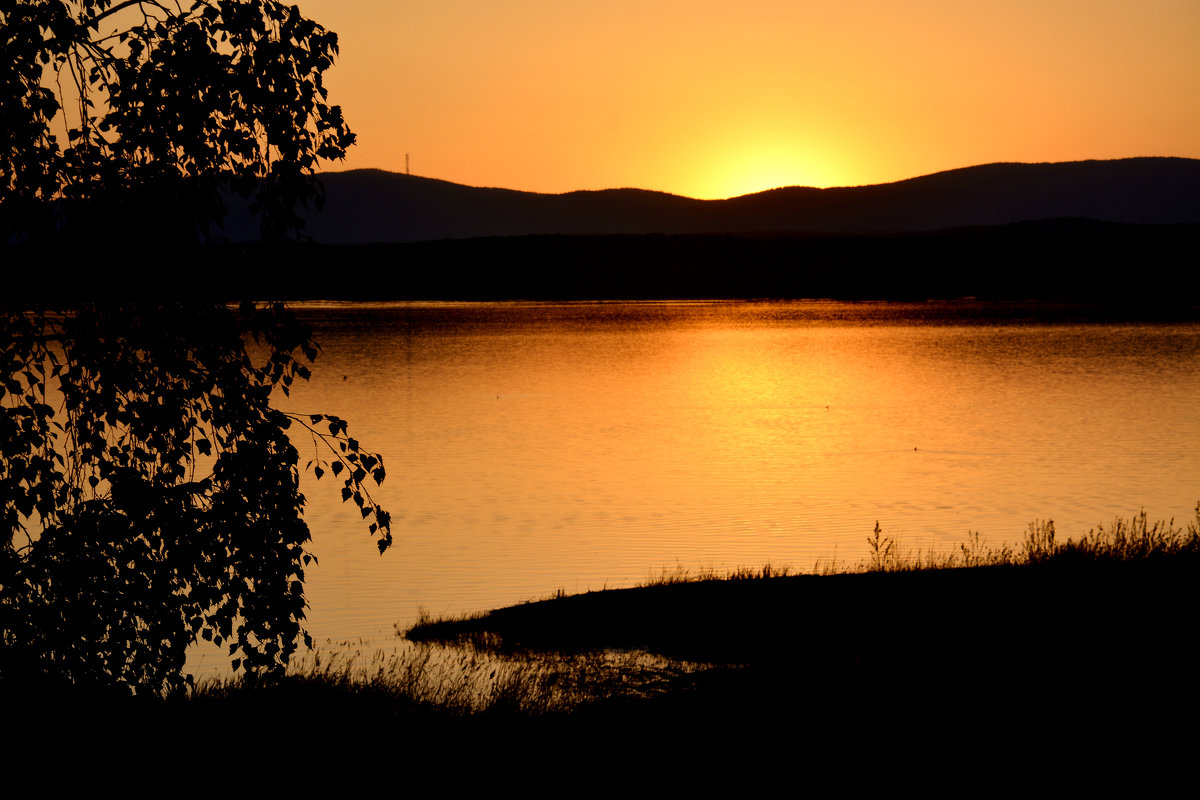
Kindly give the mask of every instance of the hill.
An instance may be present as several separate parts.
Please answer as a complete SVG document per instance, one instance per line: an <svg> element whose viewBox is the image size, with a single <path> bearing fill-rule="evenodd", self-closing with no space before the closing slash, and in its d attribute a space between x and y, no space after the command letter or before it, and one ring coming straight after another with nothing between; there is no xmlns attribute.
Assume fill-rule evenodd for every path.
<svg viewBox="0 0 1200 800"><path fill-rule="evenodd" d="M548 194L470 187L430 178L372 170L358 170L322 175L327 195L324 211L309 214L308 231L316 242L328 244L396 243L485 237L539 235L836 233L863 234L914 232L1068 218L1131 224L1200 223L1200 160L1176 158L1134 158L1121 160L1031 164L1005 163L969 167L882 185L825 189L789 187L723 200L700 200L635 188ZM255 239L247 214L234 210L225 229L232 241Z"/></svg>
<svg viewBox="0 0 1200 800"><path fill-rule="evenodd" d="M192 296L400 300L535 300L777 298L891 299L960 298L1102 303L1155 318L1197 318L1200 277L1188 258L1200 241L1200 159L1139 158L1052 164L996 164L965 168L883 185L834 189L786 188L713 202L629 188L553 195L459 185L433 179L368 170L326 174L325 209L308 216L312 245L252 245L256 232L243 205L225 225L229 243L179 249L170 253L171 274L205 276L189 288ZM134 249L118 260L109 253L98 261L91 242L30 248L17 245L4 253L7 298L22 299L173 294L177 283L160 280L164 253L152 248ZM59 265L51 282L43 266Z"/></svg>

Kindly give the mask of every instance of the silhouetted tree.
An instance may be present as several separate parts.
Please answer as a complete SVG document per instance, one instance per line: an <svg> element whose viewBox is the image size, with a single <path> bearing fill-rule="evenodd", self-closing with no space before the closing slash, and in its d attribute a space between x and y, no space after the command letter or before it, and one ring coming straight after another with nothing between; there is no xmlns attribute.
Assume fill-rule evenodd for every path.
<svg viewBox="0 0 1200 800"><path fill-rule="evenodd" d="M10 311L0 315L0 679L65 679L78 684L118 684L161 692L181 686L186 647L201 638L227 647L234 667L254 676L282 669L301 640L311 643L302 627L309 530L302 516L306 500L299 490L299 455L287 431L311 441L317 452L307 464L319 478L328 471L341 480L342 501L353 501L382 553L391 543L389 514L377 506L366 486L385 479L382 457L362 450L341 418L285 412L271 405L298 379L307 379L317 346L286 307L245 304L238 313L224 306L77 307L68 311Z"/></svg>
<svg viewBox="0 0 1200 800"><path fill-rule="evenodd" d="M302 638L304 569L310 561L296 450L286 432L307 431L320 453L309 464L318 479L328 470L343 481L342 500L353 500L383 552L391 541L388 515L373 502L366 486L385 477L380 456L362 451L336 416L287 414L270 404L298 378L306 378L317 347L285 308L244 306L239 315L222 305L106 305L92 302L56 309L0 308L0 680L20 675L168 690L181 684L185 650L199 638L227 646L234 667L256 674L282 669ZM301 16L297 8L269 0L0 0L0 242L81 243L129 258L171 256L143 245L204 241L223 217L230 190L248 199L267 240L301 232L300 210L322 197L314 172L319 159L340 159L354 140L337 106L329 105L322 78L337 53L337 36Z"/></svg>
<svg viewBox="0 0 1200 800"><path fill-rule="evenodd" d="M205 238L226 212L224 198L230 188L249 200L252 213L259 213L264 239L278 239L304 227L297 210L322 199L314 174L318 159L339 159L354 140L338 106L328 104L323 77L338 51L336 35L300 15L298 8L269 0L36 0L29 2L0 1L0 243L14 239L61 241L65 235L91 243L99 236L175 242Z"/></svg>

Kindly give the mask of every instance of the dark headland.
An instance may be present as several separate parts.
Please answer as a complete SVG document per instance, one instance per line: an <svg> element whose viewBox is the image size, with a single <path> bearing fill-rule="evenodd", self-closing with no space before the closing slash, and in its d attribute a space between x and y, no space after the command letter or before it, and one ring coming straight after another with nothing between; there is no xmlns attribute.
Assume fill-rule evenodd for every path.
<svg viewBox="0 0 1200 800"><path fill-rule="evenodd" d="M957 555L926 560L893 557L886 536L867 572L797 575L743 572L731 578L656 582L641 587L556 597L457 619L425 620L406 633L412 640L451 642L521 654L548 650L633 649L736 668L710 671L642 703L589 707L593 725L660 730L705 749L711 736L732 749L754 747L814 768L824 763L869 769L898 761L977 771L986 763L1017 772L1051 765L1078 768L1114 757L1130 763L1157 762L1165 772L1182 765L1198 741L1194 721L1200 702L1192 677L1200 661L1195 580L1200 552L1200 507L1186 530L1136 517L1064 542L1054 540L1053 525L1033 525L1019 550L974 552L965 544Z"/></svg>

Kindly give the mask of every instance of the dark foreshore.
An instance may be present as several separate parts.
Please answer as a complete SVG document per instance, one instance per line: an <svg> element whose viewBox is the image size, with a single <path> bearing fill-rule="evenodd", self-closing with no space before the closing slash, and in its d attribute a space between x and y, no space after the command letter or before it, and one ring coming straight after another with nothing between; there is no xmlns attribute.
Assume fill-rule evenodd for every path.
<svg viewBox="0 0 1200 800"><path fill-rule="evenodd" d="M1194 729L1183 732L1176 722L1199 710L1200 695L1191 679L1200 660L1195 579L1200 563L1193 555L1133 562L1072 562L680 582L567 596L500 609L473 618L424 622L406 634L416 641L466 642L513 651L637 648L679 659L729 666L699 675L687 689L659 697L635 711L662 724L713 725L720 730L761 730L777 718L810 720L787 734L822 752L841 738L881 737L898 750L933 754L975 749L1084 752L1101 737L1124 742L1131 752L1146 747L1174 749L1196 744Z"/></svg>
<svg viewBox="0 0 1200 800"><path fill-rule="evenodd" d="M555 597L460 619L422 620L406 636L530 665L537 679L594 681L591 698L570 708L532 707L520 688L473 712L417 696L384 673L351 678L335 670L303 670L265 685L209 684L187 697L164 700L90 695L77 690L41 697L4 686L11 718L59 736L60 747L94 755L133 746L156 755L155 770L186 762L188 750L240 741L264 759L295 754L298 747L322 760L387 758L387 770L407 775L521 775L523 781L631 780L643 771L690 785L745 775L745 770L792 771L811 780L837 783L850 773L870 782L908 781L911 770L1006 777L1038 771L1157 764L1158 773L1184 768L1195 752L1200 695L1194 679L1200 660L1195 576L1199 567L1194 533L1189 545L1169 552L1124 559L1074 553L1026 561L951 568L894 563L881 570L821 575L782 575L769 569L720 579L670 580L640 587ZM619 677L591 678L568 655L633 650L655 653L693 668L668 673L651 691L629 691Z"/></svg>
<svg viewBox="0 0 1200 800"><path fill-rule="evenodd" d="M490 650L507 659L547 664L546 654L638 648L707 666L672 674L653 691L601 693L572 709L530 710L517 693L473 714L424 701L381 681L300 672L270 686L203 686L194 696L163 702L65 695L33 710L37 729L51 720L67 732L62 746L111 749L113 732L156 753L161 770L196 742L248 741L263 758L294 752L299 746L323 759L370 759L363 749L387 755L389 767L405 774L449 774L465 769L524 776L521 780L635 779L640 770L679 770L676 781L726 780L748 769L792 770L820 783L863 771L858 779L884 783L912 778L911 769L1004 777L1036 770L1156 763L1166 770L1183 768L1195 752L1200 695L1194 680L1200 657L1196 623L1195 555L1122 563L1066 563L687 581L561 597L509 607L468 619L427 621L407 633L409 639Z"/></svg>

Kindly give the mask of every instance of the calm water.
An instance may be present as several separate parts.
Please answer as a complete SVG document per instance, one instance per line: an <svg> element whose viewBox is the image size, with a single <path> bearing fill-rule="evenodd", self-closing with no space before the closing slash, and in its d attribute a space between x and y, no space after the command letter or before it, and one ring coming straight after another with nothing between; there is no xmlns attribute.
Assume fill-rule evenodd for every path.
<svg viewBox="0 0 1200 800"><path fill-rule="evenodd" d="M1153 517L1190 519L1200 493L1200 325L1039 324L1036 310L1020 309L1001 320L988 306L796 303L417 304L301 306L323 348L311 381L279 404L292 411L334 413L350 421L350 433L384 456L389 476L377 499L394 514L395 545L381 558L351 505L341 505L334 483L307 479L308 515L320 567L309 571L310 630L318 640L385 642L423 607L436 615L482 609L552 594L630 585L666 570L782 565L808 571L820 560L859 561L876 520L907 547L948 549L976 530L992 545L1017 541L1034 518L1053 518L1062 537L1144 508Z"/></svg>

